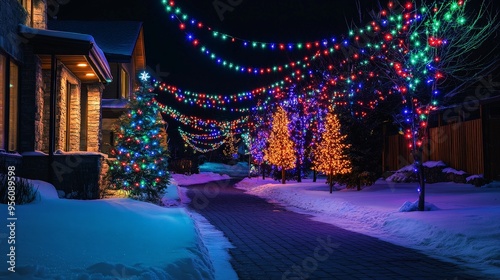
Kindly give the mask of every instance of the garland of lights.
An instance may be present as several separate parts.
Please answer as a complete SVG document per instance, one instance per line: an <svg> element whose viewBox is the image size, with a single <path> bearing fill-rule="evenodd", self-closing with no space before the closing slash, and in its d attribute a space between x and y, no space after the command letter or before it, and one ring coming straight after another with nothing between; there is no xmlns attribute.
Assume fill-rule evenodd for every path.
<svg viewBox="0 0 500 280"><path fill-rule="evenodd" d="M255 106L244 108L240 107L234 108L226 106L226 104L234 103L251 100L256 96L263 94L266 90L266 88L260 88L249 92L245 92L227 96L221 95L209 94L184 91L174 86L157 83L155 86L161 91L173 94L178 102L182 102L189 105L196 105L202 108L213 108L220 111L241 112L246 112L258 110ZM266 103L270 101L271 95L266 98Z"/></svg>
<svg viewBox="0 0 500 280"><path fill-rule="evenodd" d="M176 5L174 1L162 0L163 5L165 5L166 12L170 14L170 19L177 19L179 23L178 27L181 30L185 30L189 25L211 33L212 37L220 40L226 42L238 43L245 47L251 47L252 49L290 51L310 50L315 51L322 49L327 49L338 43L337 37L332 37L323 39L306 42L278 43L272 42L267 42L255 40L248 40L222 32L215 30L209 26L206 25L202 22L187 14L182 12L181 8Z"/></svg>
<svg viewBox="0 0 500 280"><path fill-rule="evenodd" d="M254 74L268 74L281 72L290 69L297 69L294 74L301 74L300 67L303 70L308 70L310 66L310 62L322 56L330 56L336 52L341 52L344 56L356 61L367 54L365 48L372 49L377 51L387 47L386 43L390 41L400 33L408 31L409 25L421 18L421 15L415 14L415 20L409 18L409 13L398 13L394 15L388 15L387 11L383 10L379 13L388 18L381 18L379 23L373 21L364 28L349 31L349 36L341 42L334 44L334 46L318 52L311 56L307 56L300 60L279 66L265 67L241 66L233 62L224 59L208 49L206 46L201 46L200 51L207 56L218 65L241 73ZM377 36L386 26L392 26L394 29L384 32L384 40L377 43L372 43L371 39ZM200 41L191 34L187 34L187 39L196 47L200 46ZM333 65L331 64L327 67L332 71ZM406 19L406 23L401 23ZM358 50L353 53L352 50Z"/></svg>
<svg viewBox="0 0 500 280"><path fill-rule="evenodd" d="M293 83L293 81L300 81L312 76L312 70L309 75L303 75L298 76L292 73L291 77L287 77L266 87L258 88L251 91L226 96L218 94L210 94L187 91L183 91L175 86L165 84L157 81L154 86L160 91L169 93L175 96L176 100L185 104L196 105L202 108L213 108L218 110L234 112L240 112L261 111L266 108L263 106L254 106L243 108L231 108L223 105L226 104L240 102L249 100L266 93L268 95L265 99L264 104L269 104L272 98L278 93L284 90L285 83ZM181 114L168 109L170 114L174 117Z"/></svg>
<svg viewBox="0 0 500 280"><path fill-rule="evenodd" d="M220 141L215 143L209 143L205 141L203 141L197 140L204 137L201 135L195 135L188 133L184 131L179 127L178 130L181 137L188 145L196 151L201 152L199 153L204 153L216 150L220 147L225 143L225 138Z"/></svg>
<svg viewBox="0 0 500 280"><path fill-rule="evenodd" d="M307 56L300 60L284 64L265 67L249 66L242 66L237 63L225 59L215 53L209 49L205 46L200 46L200 42L197 38L196 40L192 35L188 35L188 40L192 42L193 46L197 47L198 45L200 51L207 56L218 65L230 70L234 70L236 72L256 75L271 74L282 72L288 70L292 70L296 69L295 72L296 74L300 74L300 68L305 69L309 66L309 61L316 59L319 56L323 55L327 56L334 52L334 48L327 49L310 56Z"/></svg>
<svg viewBox="0 0 500 280"><path fill-rule="evenodd" d="M216 140L220 139L224 137L224 134L220 131L213 132L211 133L199 134L195 134L187 132L183 130L182 130L184 135L185 133L189 138L194 139L198 141L203 141Z"/></svg>

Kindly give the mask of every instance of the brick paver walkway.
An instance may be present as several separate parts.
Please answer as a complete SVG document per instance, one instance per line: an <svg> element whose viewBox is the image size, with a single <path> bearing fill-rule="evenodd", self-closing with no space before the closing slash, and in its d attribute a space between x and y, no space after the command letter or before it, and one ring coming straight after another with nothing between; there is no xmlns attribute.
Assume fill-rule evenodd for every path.
<svg viewBox="0 0 500 280"><path fill-rule="evenodd" d="M207 184L189 186L188 194L192 200L189 207L201 214L225 235L235 247L229 251L232 258L231 263L240 279L442 279L454 280L465 279L486 279L478 273L425 255L415 250L391 244L372 237L349 231L332 225L311 220L309 216L288 211L277 205L269 203L262 199L245 193L232 187L233 181L222 181Z"/></svg>

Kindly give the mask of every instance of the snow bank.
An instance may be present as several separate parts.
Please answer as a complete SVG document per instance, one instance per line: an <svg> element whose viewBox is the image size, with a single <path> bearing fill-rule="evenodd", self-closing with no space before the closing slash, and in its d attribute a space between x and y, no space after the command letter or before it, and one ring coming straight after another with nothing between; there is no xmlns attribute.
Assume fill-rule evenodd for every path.
<svg viewBox="0 0 500 280"><path fill-rule="evenodd" d="M490 183L483 186L481 187L486 188L500 188L500 181L494 181L490 182Z"/></svg>
<svg viewBox="0 0 500 280"><path fill-rule="evenodd" d="M171 179L170 181L170 185L166 188L165 192L162 197L161 201L162 201L163 205L168 206L166 207L178 206L181 204L180 193L179 194L178 184L175 179Z"/></svg>
<svg viewBox="0 0 500 280"><path fill-rule="evenodd" d="M16 274L7 271L7 251L0 253L0 278L19 279L214 279L214 270L207 255L203 251L194 222L184 208L167 208L129 199L86 200L88 201L58 199L56 190L50 185L39 181L34 181L40 195L38 202L16 207ZM0 219L6 222L8 210L6 205L0 205ZM0 235L3 251L7 235Z"/></svg>
<svg viewBox="0 0 500 280"><path fill-rule="evenodd" d="M218 230L207 220L201 215L195 212L191 211L189 212L195 223L204 246L207 250L207 256L212 262L214 270L215 279L223 279L227 280L238 279L236 273L230 265L228 265L231 258L228 252L229 248L234 248L234 246L229 242L222 232Z"/></svg>
<svg viewBox="0 0 500 280"><path fill-rule="evenodd" d="M401 212L397 211L409 200L414 201L418 196L416 183L395 183L379 180L372 186L359 191L345 189L332 194L328 193L328 185L323 182L317 184L305 179L303 183L277 184L274 180L243 179L236 187L246 190L249 193L286 206L289 210L313 215L315 220L333 224L343 228L372 236L407 247L418 249L430 255L463 265L473 267L500 279L500 243L497 239L500 235L500 189L490 188L476 188L467 184L439 183L426 186L426 201L436 205L435 211L417 212Z"/></svg>
<svg viewBox="0 0 500 280"><path fill-rule="evenodd" d="M225 164L207 162L199 166L200 172L212 172L220 174L224 174L228 175L232 177L243 177L248 176L249 170L249 168L248 163L244 162L239 162L235 165L227 165Z"/></svg>

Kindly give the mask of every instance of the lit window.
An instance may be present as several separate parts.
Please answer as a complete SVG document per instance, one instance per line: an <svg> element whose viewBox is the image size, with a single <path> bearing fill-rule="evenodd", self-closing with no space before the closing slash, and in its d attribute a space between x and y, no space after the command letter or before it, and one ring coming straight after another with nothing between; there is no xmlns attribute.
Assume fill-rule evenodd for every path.
<svg viewBox="0 0 500 280"><path fill-rule="evenodd" d="M9 121L8 144L8 150L13 151L17 150L18 130L18 99L19 91L18 66L11 61L10 64L10 69L9 74L10 72L9 87Z"/></svg>
<svg viewBox="0 0 500 280"><path fill-rule="evenodd" d="M130 98L129 97L129 76L125 69L121 68L120 69L120 94L121 98L126 99Z"/></svg>

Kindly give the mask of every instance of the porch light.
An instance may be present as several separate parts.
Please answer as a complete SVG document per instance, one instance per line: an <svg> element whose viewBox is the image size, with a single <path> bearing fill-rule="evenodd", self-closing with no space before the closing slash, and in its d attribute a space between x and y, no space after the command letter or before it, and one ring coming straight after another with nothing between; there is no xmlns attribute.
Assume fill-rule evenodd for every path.
<svg viewBox="0 0 500 280"><path fill-rule="evenodd" d="M85 63L78 63L77 66L80 67L86 67L89 65Z"/></svg>

